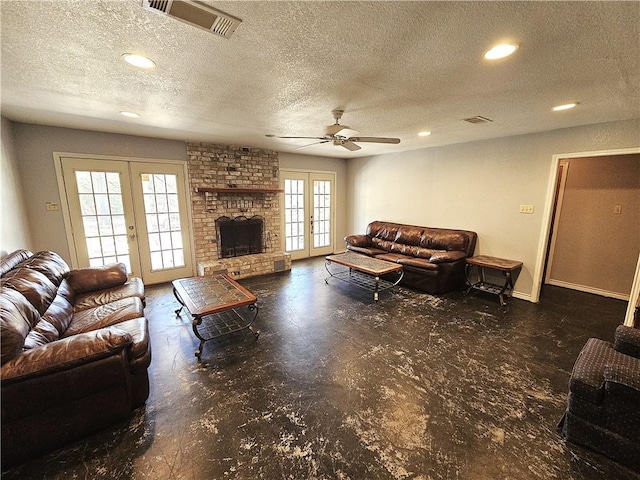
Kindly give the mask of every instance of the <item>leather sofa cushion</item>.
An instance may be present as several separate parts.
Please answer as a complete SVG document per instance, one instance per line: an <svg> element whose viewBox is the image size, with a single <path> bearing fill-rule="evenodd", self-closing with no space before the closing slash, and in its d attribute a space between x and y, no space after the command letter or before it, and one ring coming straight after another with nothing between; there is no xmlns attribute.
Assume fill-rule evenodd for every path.
<svg viewBox="0 0 640 480"><path fill-rule="evenodd" d="M83 293L76 296L73 307L76 312L92 308L125 298L132 297L137 297L144 301L145 296L144 289L144 285L141 279L137 277L133 277L123 284L118 286L102 290L98 290L94 292Z"/></svg>
<svg viewBox="0 0 640 480"><path fill-rule="evenodd" d="M371 245L371 240L368 235L360 234L355 234L353 235L347 235L344 239L347 244L352 245L358 247L367 247Z"/></svg>
<svg viewBox="0 0 640 480"><path fill-rule="evenodd" d="M13 252L7 255L0 260L0 276L2 276L14 268L19 264L33 255L31 251L25 249L21 249Z"/></svg>
<svg viewBox="0 0 640 480"><path fill-rule="evenodd" d="M435 251L429 259L430 262L435 263L441 263L457 261L466 257L465 253L461 251Z"/></svg>
<svg viewBox="0 0 640 480"><path fill-rule="evenodd" d="M397 260L397 263L404 265L416 267L421 268L427 270L438 270L439 268L437 264L431 263L428 259L420 258L408 257L404 257Z"/></svg>
<svg viewBox="0 0 640 480"><path fill-rule="evenodd" d="M46 276L54 285L59 286L63 279L70 271L69 267L67 264L57 253L49 251L41 251L32 256L21 264L22 267L37 271Z"/></svg>
<svg viewBox="0 0 640 480"><path fill-rule="evenodd" d="M370 237L373 244L380 248L391 251L391 245L395 243L435 250L449 250L463 251L467 255L472 255L475 247L476 236L475 232L460 230L415 226L379 221L373 221L367 227L366 234Z"/></svg>
<svg viewBox="0 0 640 480"><path fill-rule="evenodd" d="M62 336L63 338L98 329L118 324L123 321L143 316L143 308L142 301L138 298L132 297L118 300L108 304L85 310L74 313L73 317L69 326Z"/></svg>
<svg viewBox="0 0 640 480"><path fill-rule="evenodd" d="M399 259L405 258L403 255L395 253L385 253L387 252L380 254L375 256L376 259L382 260L390 262L397 263Z"/></svg>
<svg viewBox="0 0 640 480"><path fill-rule="evenodd" d="M356 252L363 253L370 256L375 256L381 254L387 253L386 251L378 248L372 247L360 247L356 246L348 245L347 250Z"/></svg>
<svg viewBox="0 0 640 480"><path fill-rule="evenodd" d="M132 338L127 332L120 330L116 327L110 327L74 336L49 343L41 347L32 349L17 356L12 361L5 363L2 367L2 376L3 382L16 381L26 377L37 376L45 376L55 372L67 370L76 365L88 364L97 359L109 356L122 350L132 343Z"/></svg>
<svg viewBox="0 0 640 480"><path fill-rule="evenodd" d="M76 294L105 289L124 284L127 280L126 266L122 263L97 267L89 267L80 269L72 270L67 278L71 287Z"/></svg>
<svg viewBox="0 0 640 480"><path fill-rule="evenodd" d="M24 345L25 340L31 329L40 321L41 317L33 305L26 300L22 294L15 290L2 286L0 290L0 351L1 363L3 364L20 353Z"/></svg>
<svg viewBox="0 0 640 480"><path fill-rule="evenodd" d="M64 279L63 281L58 289L57 295L43 316L43 318L52 324L61 336L66 331L73 317L73 307L72 303L73 299L73 293L69 287L67 282Z"/></svg>
<svg viewBox="0 0 640 480"><path fill-rule="evenodd" d="M41 315L45 312L56 296L57 288L45 275L37 271L20 266L16 269L12 270L0 279L0 285L11 288L21 293L36 309Z"/></svg>

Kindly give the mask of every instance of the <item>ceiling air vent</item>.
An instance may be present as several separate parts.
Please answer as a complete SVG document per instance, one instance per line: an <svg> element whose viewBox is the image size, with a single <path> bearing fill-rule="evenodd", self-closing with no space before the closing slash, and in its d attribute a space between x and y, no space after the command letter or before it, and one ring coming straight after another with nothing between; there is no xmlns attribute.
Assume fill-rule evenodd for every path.
<svg viewBox="0 0 640 480"><path fill-rule="evenodd" d="M190 0L143 0L142 4L145 9L158 13L170 16L183 22L208 31L226 38L230 38L242 20L199 2Z"/></svg>
<svg viewBox="0 0 640 480"><path fill-rule="evenodd" d="M485 123L492 122L494 121L490 119L482 116L474 116L476 117L472 117L463 119L465 121L474 124Z"/></svg>

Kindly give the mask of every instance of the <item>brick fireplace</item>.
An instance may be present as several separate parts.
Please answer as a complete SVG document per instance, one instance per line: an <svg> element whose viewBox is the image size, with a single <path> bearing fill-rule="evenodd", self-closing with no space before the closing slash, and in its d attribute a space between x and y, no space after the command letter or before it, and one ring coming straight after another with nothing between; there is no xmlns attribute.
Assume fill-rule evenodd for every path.
<svg viewBox="0 0 640 480"><path fill-rule="evenodd" d="M280 234L279 185L279 165L277 152L253 148L189 142L187 146L189 176L196 262L199 276L224 271L235 279L287 270L291 268L290 256L281 250ZM261 252L256 254L252 249L237 256L230 256L221 250L219 222L254 217L262 219Z"/></svg>

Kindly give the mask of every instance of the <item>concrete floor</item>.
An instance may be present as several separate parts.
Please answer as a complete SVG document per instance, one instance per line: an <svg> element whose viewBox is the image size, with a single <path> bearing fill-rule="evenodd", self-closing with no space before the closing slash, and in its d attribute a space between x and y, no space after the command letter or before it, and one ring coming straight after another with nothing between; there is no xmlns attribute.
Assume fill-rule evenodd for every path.
<svg viewBox="0 0 640 480"><path fill-rule="evenodd" d="M205 345L201 365L193 355L197 344L186 312L177 319L173 311L178 307L169 285L148 286L146 314L150 322L153 357L150 369L151 393L145 408L136 411L130 421L4 473L3 478L90 479L483 479L631 479L637 475L599 455L565 443L555 430L564 408L571 367L584 342L592 336L612 341L615 326L623 321L626 302L547 286L538 305L515 299L502 309L495 298L481 293L464 297L460 291L437 297L403 288L382 293L377 304L367 292L333 279L327 286L322 258L295 262L292 272L247 279L240 282L257 295L260 311L254 326L262 332L258 340L246 331Z"/></svg>

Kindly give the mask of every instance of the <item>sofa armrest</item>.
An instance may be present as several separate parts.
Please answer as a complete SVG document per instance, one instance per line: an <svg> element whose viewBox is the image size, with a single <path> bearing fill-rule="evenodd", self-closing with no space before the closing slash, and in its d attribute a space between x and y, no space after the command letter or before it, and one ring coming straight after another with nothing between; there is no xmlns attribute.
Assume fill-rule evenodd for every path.
<svg viewBox="0 0 640 480"><path fill-rule="evenodd" d="M96 267L90 267L72 270L68 273L67 280L70 286L76 294L88 292L115 287L124 284L127 280L126 265L121 263Z"/></svg>
<svg viewBox="0 0 640 480"><path fill-rule="evenodd" d="M130 333L121 330L114 326L76 335L49 343L23 352L2 365L0 371L3 384L22 380L31 377L36 377L71 369L81 365L88 364L96 360L118 354L132 343L132 337Z"/></svg>
<svg viewBox="0 0 640 480"><path fill-rule="evenodd" d="M615 350L619 352L636 358L640 358L640 329L629 327L624 325L620 325L616 328L614 346Z"/></svg>
<svg viewBox="0 0 640 480"><path fill-rule="evenodd" d="M607 396L613 396L624 397L634 402L640 402L640 362L636 359L630 358L631 362L607 364L604 369L605 392Z"/></svg>
<svg viewBox="0 0 640 480"><path fill-rule="evenodd" d="M436 264L443 263L454 262L458 260L462 259L466 257L465 253L461 251L438 251L433 253L429 260L429 262Z"/></svg>
<svg viewBox="0 0 640 480"><path fill-rule="evenodd" d="M357 234L355 235L349 235L344 237L344 241L349 245L360 247L367 247L372 245L371 240L367 235L361 234Z"/></svg>

